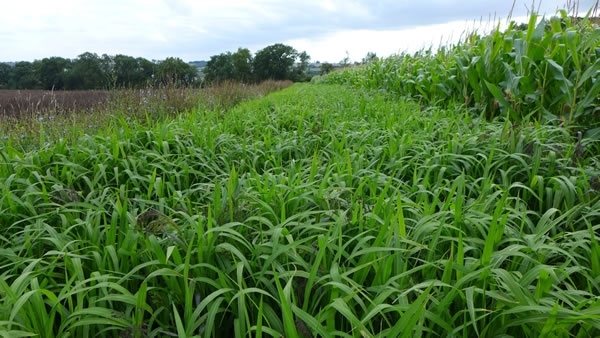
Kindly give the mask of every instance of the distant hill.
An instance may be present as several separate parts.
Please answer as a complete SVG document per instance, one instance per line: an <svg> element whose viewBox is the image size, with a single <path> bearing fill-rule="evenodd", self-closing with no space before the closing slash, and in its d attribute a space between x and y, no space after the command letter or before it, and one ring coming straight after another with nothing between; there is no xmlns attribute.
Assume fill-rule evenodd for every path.
<svg viewBox="0 0 600 338"><path fill-rule="evenodd" d="M198 68L204 68L206 66L207 62L208 61L201 60L203 61L192 61L187 63L191 65L192 65Z"/></svg>
<svg viewBox="0 0 600 338"><path fill-rule="evenodd" d="M194 61L188 62L188 64L193 66L197 69L200 74L203 74L203 69L206 67L207 61L203 60L199 61Z"/></svg>

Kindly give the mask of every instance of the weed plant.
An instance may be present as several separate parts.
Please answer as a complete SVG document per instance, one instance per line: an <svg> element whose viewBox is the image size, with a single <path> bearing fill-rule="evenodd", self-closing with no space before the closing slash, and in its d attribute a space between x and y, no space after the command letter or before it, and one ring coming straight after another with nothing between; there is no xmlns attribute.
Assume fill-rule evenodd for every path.
<svg viewBox="0 0 600 338"><path fill-rule="evenodd" d="M591 140L578 141L562 128L525 120L520 124L475 118L460 106L421 109L418 104L393 100L379 92L334 85L298 84L283 91L224 110L200 110L157 122L124 121L104 136L84 136L72 145L63 140L26 154L7 144L0 151L0 335L7 337L282 337L591 337L600 335L600 168L597 143Z"/></svg>

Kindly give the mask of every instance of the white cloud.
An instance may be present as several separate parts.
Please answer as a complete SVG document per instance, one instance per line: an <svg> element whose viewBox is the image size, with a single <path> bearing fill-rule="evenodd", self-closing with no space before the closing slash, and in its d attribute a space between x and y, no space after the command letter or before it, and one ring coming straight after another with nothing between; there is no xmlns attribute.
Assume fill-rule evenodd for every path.
<svg viewBox="0 0 600 338"><path fill-rule="evenodd" d="M419 26L410 29L388 30L346 30L309 39L293 39L286 42L299 50L307 50L313 61L321 61L338 62L346 57L346 51L352 61L360 61L369 52L374 52L380 56L387 56L404 52L411 53L430 48L435 49L440 46L456 43L464 36L465 32L473 32L475 29L480 32L489 32L494 26L488 22L462 21L454 21L449 23Z"/></svg>
<svg viewBox="0 0 600 338"><path fill-rule="evenodd" d="M0 40L2 44L1 61L30 60L51 56L75 57L85 51L113 54L117 53L154 59L176 56L188 60L206 59L213 55L246 47L254 51L274 43L282 42L290 44L299 50L305 50L316 60L335 62L345 57L345 50L349 52L352 59L359 60L369 51L384 55L401 51L425 48L460 34L460 28L473 21L495 15L507 15L512 5L511 0L381 0L377 1L365 0L229 0L207 1L185 0L57 0L51 1L19 0L4 3L0 14ZM543 0L541 10L550 13L562 5L565 0ZM524 15L530 0L518 0L514 15ZM595 0L581 0L580 9L588 9Z"/></svg>

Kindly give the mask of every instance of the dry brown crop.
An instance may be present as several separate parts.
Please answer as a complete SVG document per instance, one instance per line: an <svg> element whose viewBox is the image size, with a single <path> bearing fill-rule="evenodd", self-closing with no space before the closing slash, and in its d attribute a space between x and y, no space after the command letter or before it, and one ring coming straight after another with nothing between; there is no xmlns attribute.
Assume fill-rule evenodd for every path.
<svg viewBox="0 0 600 338"><path fill-rule="evenodd" d="M87 91L55 91L33 90L0 90L0 116L4 117L19 118L28 117L37 115L60 114L67 112L76 112L89 111L93 109L103 109L106 105L109 92L93 90Z"/></svg>

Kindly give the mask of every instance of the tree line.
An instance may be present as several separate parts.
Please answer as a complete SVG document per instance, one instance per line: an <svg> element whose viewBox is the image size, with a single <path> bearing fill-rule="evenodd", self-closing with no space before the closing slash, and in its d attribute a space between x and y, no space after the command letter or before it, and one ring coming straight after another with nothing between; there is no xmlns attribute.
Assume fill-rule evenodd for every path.
<svg viewBox="0 0 600 338"><path fill-rule="evenodd" d="M307 81L311 79L307 73L310 57L306 52L299 52L290 46L278 43L266 47L260 50L253 56L248 48L240 48L234 53L230 52L222 53L211 57L203 71L205 81L211 83L218 83L223 81L258 82L270 79L273 80L291 80L296 82Z"/></svg>
<svg viewBox="0 0 600 338"><path fill-rule="evenodd" d="M186 85L194 85L199 79L197 69L180 59L171 57L160 61L150 61L140 57L136 58L125 55L110 56L105 54L100 56L95 53L86 52L73 59L68 59L60 57L51 57L31 62L25 61L17 62L13 65L6 63L0 63L0 88L7 89L79 90L90 89L129 88L143 88L153 85L171 83Z"/></svg>
<svg viewBox="0 0 600 338"><path fill-rule="evenodd" d="M140 57L136 58L121 54L113 56L104 54L100 56L95 53L86 52L73 59L58 57L50 57L31 62L23 61L12 64L0 62L0 89L84 90L88 89L141 88L158 85L173 84L185 86L197 86L225 81L237 81L247 83L261 82L268 79L279 80L306 81L311 80L307 73L310 57L306 52L298 52L293 47L278 43L260 50L253 56L248 48L240 48L234 53L228 52L212 56L202 71L178 58L171 57L160 61L151 61Z"/></svg>

